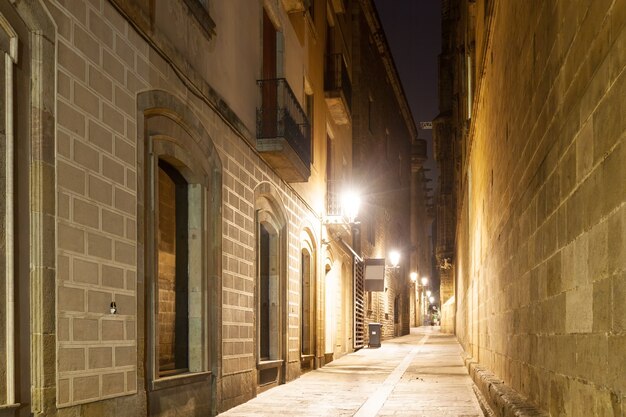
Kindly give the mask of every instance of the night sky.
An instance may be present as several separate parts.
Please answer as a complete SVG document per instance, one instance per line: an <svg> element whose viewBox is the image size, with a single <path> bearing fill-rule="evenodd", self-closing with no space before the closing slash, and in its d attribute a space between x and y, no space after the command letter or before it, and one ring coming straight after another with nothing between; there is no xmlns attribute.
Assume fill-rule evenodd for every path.
<svg viewBox="0 0 626 417"><path fill-rule="evenodd" d="M425 121L431 121L438 115L437 81L437 58L441 48L441 29L440 0L374 0L377 9L397 68L415 121L419 131L419 137L428 140L428 152L429 160L426 165L430 170L429 175L434 181L430 184L434 189L434 183L437 179L436 168L432 153L432 139L431 130L419 130L419 123Z"/></svg>

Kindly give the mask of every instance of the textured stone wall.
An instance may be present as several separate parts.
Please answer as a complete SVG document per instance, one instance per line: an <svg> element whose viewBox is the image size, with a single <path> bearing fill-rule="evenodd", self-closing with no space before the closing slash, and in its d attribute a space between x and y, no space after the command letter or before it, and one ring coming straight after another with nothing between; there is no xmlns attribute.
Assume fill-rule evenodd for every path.
<svg viewBox="0 0 626 417"><path fill-rule="evenodd" d="M217 237L223 246L221 284L221 323L212 323L220 354L216 369L216 397L222 410L256 396L256 358L254 316L255 261L254 190L263 182L273 185L287 217L287 250L288 362L287 381L299 375L299 295L300 231L305 217L316 217L293 189L285 185L248 145L254 126L243 127L238 120L219 115L209 103L213 96L202 99L190 92L173 67L133 29L132 25L107 1L75 1L70 2L46 2L58 29L58 120L57 139L58 205L57 404L62 407L125 395L131 396L74 409L85 415L109 413L141 414L145 412L144 350L143 341L143 323L137 324L137 315L146 307L143 302L143 284L137 288L137 183L144 180L144 173L137 171L137 156L144 139L137 137L136 93L143 90L162 89L181 98L200 120L218 150L222 166L222 235ZM195 406L187 399L192 395L205 401L212 395L190 387L173 388L164 407L191 413ZM116 300L119 314L109 315L109 302ZM189 77L197 81L202 79L190 69ZM246 113L253 113L256 102L252 100ZM220 282L217 277L209 277L210 282ZM134 404L119 409L121 404ZM199 42L207 42L199 34Z"/></svg>
<svg viewBox="0 0 626 417"><path fill-rule="evenodd" d="M46 9L33 12L51 17L55 27L33 28L32 39L50 46L33 48L34 64L55 68L56 85L45 69L33 79L33 132L32 156L31 189L38 193L31 201L31 223L36 241L31 241L32 317L32 352L25 346L19 354L31 355L32 387L33 411L63 416L146 415L149 401L151 414L207 414L234 406L257 395L255 304L255 200L261 190L269 190L285 218L284 261L285 284L284 295L286 382L300 375L299 328L301 230L308 228L312 236L323 236L317 205L324 182L324 158L317 158L312 184L287 185L253 150L257 88L255 81L260 64L258 30L263 5L256 2L235 8L235 2L211 2L210 11L219 22L217 38L203 33L183 1L155 2L114 0L47 0L40 2L11 2L10 6L25 11L35 4ZM163 106L179 104L177 116L194 124L181 136L190 135L204 151L214 146L221 171L207 173L221 180L207 198L207 206L218 205L221 224L206 232L211 248L219 249L206 255L216 266L207 278L210 300L209 339L210 371L203 381L153 389L150 373L150 341L145 331L153 318L146 291L156 278L143 274L153 255L146 252L152 242L146 242L148 203L146 186L153 179L143 164L151 139L143 136L145 116L138 113L138 96L157 92ZM300 102L304 103L304 65L307 47L294 21L275 1L262 3L275 10L285 41L285 74ZM401 223L389 221L406 215L405 204L376 212L380 239L376 251L384 251L384 241L406 242ZM408 171L408 159L394 158L407 153L394 151L379 172L393 172L389 180L395 181ZM314 88L322 98L322 51L309 65L318 65ZM335 312L345 320L336 337L349 335L347 308ZM324 101L317 99L316 126L325 126ZM391 109L387 114L391 138L401 120ZM348 128L334 138L349 149L350 133ZM317 7L317 23L324 22L325 8ZM349 337L341 342L341 355L349 350ZM146 11L157 13L145 28ZM117 314L109 312L110 302L116 301ZM319 128L318 139L325 138L324 128ZM28 189L23 175L21 189ZM323 39L324 25L318 27ZM228 19L236 12L237 20Z"/></svg>
<svg viewBox="0 0 626 417"><path fill-rule="evenodd" d="M598 1L496 2L490 42L482 18L483 2L477 1L469 13L477 29L475 52L476 87L473 113L463 163L456 256L457 292L457 333L468 355L553 416L588 415L623 415L626 401L626 312L623 301L626 296L626 109L626 2L603 0Z"/></svg>
<svg viewBox="0 0 626 417"><path fill-rule="evenodd" d="M400 306L408 306L410 289L409 270L411 251L411 226L410 213L411 154L412 134L401 111L401 104L393 88L394 75L390 74L379 52L379 47L383 48L382 44L378 44L372 34L370 7L370 2L353 2L354 13L353 34L353 131L354 135L353 154L353 164L357 186L362 194L363 201L361 209L362 229L360 246L365 258L386 258L391 250L401 251L399 269L389 269L385 279L387 291L373 293L366 297L366 307L365 327L370 322L383 323L382 338L397 336L408 332L409 310L405 308L401 313L399 326L394 326L394 299L398 294L402 298Z"/></svg>
<svg viewBox="0 0 626 417"><path fill-rule="evenodd" d="M136 158L135 91L144 85L149 73L138 74L149 59L147 46L138 36L128 37L128 25L108 2L84 2L79 0L68 5L66 10L62 4L48 3L48 7L58 27L57 106L58 121L56 135L57 161L57 342L57 404L64 406L132 393L137 390L136 257L136 189L137 183ZM118 314L110 315L109 308L112 301L116 302Z"/></svg>

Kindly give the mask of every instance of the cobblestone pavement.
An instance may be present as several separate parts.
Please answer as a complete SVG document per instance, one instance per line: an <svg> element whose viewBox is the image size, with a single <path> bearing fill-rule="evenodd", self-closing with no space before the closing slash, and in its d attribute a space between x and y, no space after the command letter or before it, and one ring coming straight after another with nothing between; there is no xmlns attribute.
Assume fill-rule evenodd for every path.
<svg viewBox="0 0 626 417"><path fill-rule="evenodd" d="M472 382L460 358L461 348L453 336L439 333L438 328L421 327L412 329L411 334L382 342L382 348L365 348L334 361L320 369L307 373L296 380L267 391L248 402L225 412L220 416L348 416L365 417L376 416L483 417L482 413L472 389Z"/></svg>

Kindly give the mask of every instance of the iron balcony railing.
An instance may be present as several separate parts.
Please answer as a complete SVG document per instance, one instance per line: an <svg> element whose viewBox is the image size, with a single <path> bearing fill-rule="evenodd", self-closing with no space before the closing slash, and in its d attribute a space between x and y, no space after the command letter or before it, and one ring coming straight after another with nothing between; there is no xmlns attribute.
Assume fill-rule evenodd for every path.
<svg viewBox="0 0 626 417"><path fill-rule="evenodd" d="M348 109L351 110L352 87L344 57L342 53L336 53L327 55L326 71L325 78L325 91L342 90Z"/></svg>
<svg viewBox="0 0 626 417"><path fill-rule="evenodd" d="M309 121L305 112L300 105L285 78L272 79L258 80L260 96L260 103L257 109L257 139L265 139L284 138L306 166L310 166L311 160L311 131Z"/></svg>

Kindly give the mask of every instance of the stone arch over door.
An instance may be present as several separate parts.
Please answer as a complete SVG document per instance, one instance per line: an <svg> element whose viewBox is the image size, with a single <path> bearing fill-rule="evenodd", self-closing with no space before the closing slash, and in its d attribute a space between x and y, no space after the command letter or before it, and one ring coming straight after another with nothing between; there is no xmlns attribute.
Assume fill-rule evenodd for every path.
<svg viewBox="0 0 626 417"><path fill-rule="evenodd" d="M257 390L261 391L285 382L288 356L288 319L287 296L288 290L287 247L288 227L284 208L277 189L269 183L265 182L258 185L255 191L256 280L255 291L255 330L255 352L257 371Z"/></svg>
<svg viewBox="0 0 626 417"><path fill-rule="evenodd" d="M56 291L55 184L55 49L56 30L44 6L36 1L11 2L5 1L0 4L0 50L2 73L0 78L2 105L0 117L2 121L2 206L1 214L3 247L0 296L1 344L0 374L5 375L0 381L0 406L8 415L52 412L56 399L55 366L45 366L56 362L55 339L56 325L55 300Z"/></svg>
<svg viewBox="0 0 626 417"><path fill-rule="evenodd" d="M181 398L181 404L172 403L170 393L184 389L188 397L195 397L198 404L204 404L204 412L214 414L217 406L217 380L221 372L221 303L222 283L221 274L222 236L222 165L212 140L200 120L185 102L168 92L158 90L139 93L138 98L138 137L144 144L143 151L137 152L138 190L138 225L144 225L145 234L138 235L138 259L144 259L138 265L138 289L144 289L146 294L138 294L137 322L146 324L146 335L138 325L138 340L144 339L148 342L138 348L138 361L146 363L146 381L139 376L138 389L147 391L149 415L157 414L185 406L188 400ZM177 369L172 376L164 371L159 361L159 330L155 323L159 308L158 263L161 252L159 217L153 213L160 213L159 178L163 169L180 178L179 183L184 184L183 208L188 214L184 228L188 235L185 255L188 267L182 266L188 280L188 292L182 295L188 300L187 343L187 369Z"/></svg>

